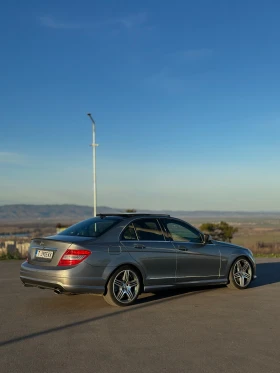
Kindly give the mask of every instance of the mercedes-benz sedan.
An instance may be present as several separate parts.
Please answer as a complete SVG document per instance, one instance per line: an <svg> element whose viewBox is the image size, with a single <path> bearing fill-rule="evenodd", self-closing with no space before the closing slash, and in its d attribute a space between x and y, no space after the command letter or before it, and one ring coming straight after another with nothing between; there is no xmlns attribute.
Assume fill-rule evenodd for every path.
<svg viewBox="0 0 280 373"><path fill-rule="evenodd" d="M141 292L150 292L166 288L201 285L218 285L223 284L235 289L246 289L256 276L256 265L251 251L245 248L228 243L213 240L209 235L204 234L185 221L165 215L145 214L101 214L97 217L85 220L68 228L56 235L42 238L34 238L30 244L27 261L21 265L20 278L25 286L33 286L44 289L50 289L59 294L73 294L90 293L103 295L106 301L111 305L124 306L133 304Z"/></svg>

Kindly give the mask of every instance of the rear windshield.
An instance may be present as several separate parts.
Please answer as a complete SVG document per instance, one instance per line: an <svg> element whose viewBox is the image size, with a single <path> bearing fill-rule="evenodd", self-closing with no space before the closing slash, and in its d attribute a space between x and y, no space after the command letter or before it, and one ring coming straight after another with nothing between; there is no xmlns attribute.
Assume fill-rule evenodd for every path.
<svg viewBox="0 0 280 373"><path fill-rule="evenodd" d="M100 236L110 229L115 225L122 219L118 218L103 218L95 217L97 218L92 218L81 222L71 226L68 228L60 232L58 235L71 236L98 237Z"/></svg>

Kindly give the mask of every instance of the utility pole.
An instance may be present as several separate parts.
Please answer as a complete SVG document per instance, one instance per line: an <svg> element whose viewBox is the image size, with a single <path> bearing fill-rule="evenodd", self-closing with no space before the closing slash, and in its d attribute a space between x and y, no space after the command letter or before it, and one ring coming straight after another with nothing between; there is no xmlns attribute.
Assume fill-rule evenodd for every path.
<svg viewBox="0 0 280 373"><path fill-rule="evenodd" d="M96 217L97 202L96 189L96 148L98 145L97 143L96 145L95 132L95 123L90 113L87 114L91 120L92 124L92 144L89 146L92 146L93 154L92 152L93 160L93 216Z"/></svg>

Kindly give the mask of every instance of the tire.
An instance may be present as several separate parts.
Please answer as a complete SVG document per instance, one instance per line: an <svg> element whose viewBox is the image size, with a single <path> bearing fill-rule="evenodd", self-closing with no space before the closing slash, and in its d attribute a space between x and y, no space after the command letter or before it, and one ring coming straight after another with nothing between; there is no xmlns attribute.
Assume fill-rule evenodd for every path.
<svg viewBox="0 0 280 373"><path fill-rule="evenodd" d="M245 257L240 257L235 260L230 270L229 277L229 283L227 286L232 289L244 290L244 289L248 288L252 280L253 276L253 269L251 264L249 260Z"/></svg>
<svg viewBox="0 0 280 373"><path fill-rule="evenodd" d="M111 305L121 307L129 306L135 303L140 293L141 287L141 277L138 272L138 271L128 265L119 268L112 274L107 285L107 293L103 296L106 302Z"/></svg>

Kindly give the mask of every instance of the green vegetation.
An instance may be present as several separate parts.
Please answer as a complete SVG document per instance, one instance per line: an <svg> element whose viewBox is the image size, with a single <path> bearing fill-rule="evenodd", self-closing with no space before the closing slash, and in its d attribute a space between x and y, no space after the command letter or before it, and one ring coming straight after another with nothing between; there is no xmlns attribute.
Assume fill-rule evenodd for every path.
<svg viewBox="0 0 280 373"><path fill-rule="evenodd" d="M273 220L269 219L260 221L256 220L250 221L244 221L244 220L231 222L232 225L223 222L219 223L215 222L209 223L204 223L198 227L203 231L212 235L214 239L233 243L250 249L256 257L280 257L280 221L277 219Z"/></svg>
<svg viewBox="0 0 280 373"><path fill-rule="evenodd" d="M208 233L216 240L228 242L231 242L232 239L234 234L238 232L238 228L234 227L223 221L219 222L221 223L205 223L200 226L200 230L204 232Z"/></svg>
<svg viewBox="0 0 280 373"><path fill-rule="evenodd" d="M21 260L24 258L21 258L19 253L17 250L15 253L11 254L12 253L3 254L0 256L0 260L11 260L15 259L17 260L21 259Z"/></svg>

